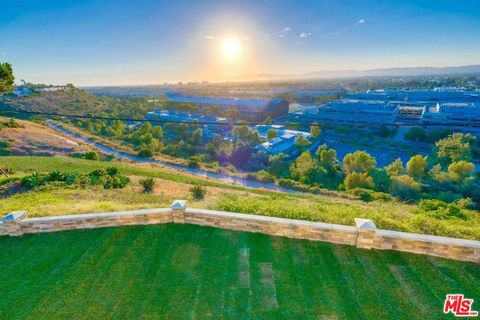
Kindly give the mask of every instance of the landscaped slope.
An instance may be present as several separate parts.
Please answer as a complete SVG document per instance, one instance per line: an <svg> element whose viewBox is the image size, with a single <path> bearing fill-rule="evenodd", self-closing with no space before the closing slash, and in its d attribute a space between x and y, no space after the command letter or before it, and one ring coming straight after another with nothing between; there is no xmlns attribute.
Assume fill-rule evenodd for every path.
<svg viewBox="0 0 480 320"><path fill-rule="evenodd" d="M275 216L350 225L354 225L354 218L368 218L374 220L379 228L402 231L431 234L480 240L480 215L475 211L462 210L467 219L436 217L432 214L440 214L444 211L425 212L412 205L407 205L396 201L386 202L380 201L366 202L329 196L301 195L251 189L206 179L175 170L146 165L137 165L114 161L109 162L60 157L0 157L0 168L5 166L14 170L17 178L35 171L42 173L57 171L65 173L75 172L84 174L99 169L115 166L132 181L123 189L107 189L97 186L79 186L54 183L45 185L25 193L15 194L0 200L0 213L4 214L17 210L27 210L30 216L40 216L98 212L166 207L176 199L187 199L192 207ZM155 178L156 186L153 193L144 194L138 181L147 177ZM201 185L206 191L205 199L195 200L190 191L193 185ZM0 197L3 181L9 179L0 177Z"/></svg>
<svg viewBox="0 0 480 320"><path fill-rule="evenodd" d="M403 253L360 250L353 247L186 225L163 225L124 227L31 235L16 238L0 237L0 265L5 267L0 274L2 297L0 301L0 319L188 319L314 319L443 319L443 302L447 293L461 293L479 302L480 270L477 265Z"/></svg>

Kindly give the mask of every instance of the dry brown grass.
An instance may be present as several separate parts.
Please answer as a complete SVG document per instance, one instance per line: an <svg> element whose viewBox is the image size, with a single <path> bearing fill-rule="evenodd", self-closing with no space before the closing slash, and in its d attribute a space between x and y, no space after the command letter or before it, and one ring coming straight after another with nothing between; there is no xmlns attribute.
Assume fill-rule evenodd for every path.
<svg viewBox="0 0 480 320"><path fill-rule="evenodd" d="M89 147L78 143L78 142L64 136L52 129L44 125L28 121L15 120L23 126L19 128L2 128L0 131L0 140L7 140L10 144L9 148L11 155L33 155L37 156L42 155L63 155L75 152L83 152L90 149ZM0 121L7 121L9 118L0 117Z"/></svg>

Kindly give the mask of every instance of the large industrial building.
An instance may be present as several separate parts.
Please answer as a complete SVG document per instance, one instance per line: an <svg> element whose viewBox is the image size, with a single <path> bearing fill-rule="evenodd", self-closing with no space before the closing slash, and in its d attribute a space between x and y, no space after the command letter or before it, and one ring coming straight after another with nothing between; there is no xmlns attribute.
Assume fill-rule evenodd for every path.
<svg viewBox="0 0 480 320"><path fill-rule="evenodd" d="M441 88L436 88L432 90L417 90L411 89L389 90L372 90L362 93L352 93L347 95L347 98L353 99L368 100L391 101L398 101L421 102L434 104L438 102L480 102L480 91L476 90L468 90L464 88L448 87Z"/></svg>
<svg viewBox="0 0 480 320"><path fill-rule="evenodd" d="M480 106L469 103L437 103L434 107L426 106L423 109L421 120L422 124L426 124L441 125L445 124L451 126L456 126L454 125L469 127L475 127L480 129Z"/></svg>
<svg viewBox="0 0 480 320"><path fill-rule="evenodd" d="M399 109L397 105L384 101L354 100L349 99L345 100L337 100L320 107L317 114L317 118L319 121L332 122L347 122L370 123L377 123L392 124L395 122Z"/></svg>
<svg viewBox="0 0 480 320"><path fill-rule="evenodd" d="M167 94L168 100L176 102L191 103L196 105L200 108L203 108L211 106L217 106L223 109L228 109L233 108L239 111L243 119L261 121L267 118L267 117L276 118L287 115L289 108L289 101L282 99L259 99L235 98L213 97L185 96L178 94Z"/></svg>

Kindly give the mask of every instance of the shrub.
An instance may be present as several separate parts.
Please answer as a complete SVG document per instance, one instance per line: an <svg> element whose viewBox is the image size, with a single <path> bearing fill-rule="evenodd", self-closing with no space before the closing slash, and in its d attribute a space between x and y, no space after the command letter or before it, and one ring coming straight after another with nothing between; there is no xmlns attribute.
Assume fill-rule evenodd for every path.
<svg viewBox="0 0 480 320"><path fill-rule="evenodd" d="M152 178L150 177L139 181L140 184L143 188L143 192L146 193L150 193L153 191L155 184L155 180Z"/></svg>
<svg viewBox="0 0 480 320"><path fill-rule="evenodd" d="M143 149L139 151L137 155L140 157L145 158L149 158L153 157L153 152L149 149Z"/></svg>
<svg viewBox="0 0 480 320"><path fill-rule="evenodd" d="M88 151L90 152L86 152L83 157L85 158L83 159L89 160L93 160L97 161L99 160L99 156L97 152L93 151Z"/></svg>
<svg viewBox="0 0 480 320"><path fill-rule="evenodd" d="M23 186L30 190L41 186L45 184L45 177L36 172L33 173L22 178L21 181L22 186Z"/></svg>
<svg viewBox="0 0 480 320"><path fill-rule="evenodd" d="M118 168L114 167L109 167L106 169L106 173L110 176L115 176L119 174L120 172Z"/></svg>
<svg viewBox="0 0 480 320"><path fill-rule="evenodd" d="M64 181L64 174L57 170L50 172L47 177L48 181Z"/></svg>
<svg viewBox="0 0 480 320"><path fill-rule="evenodd" d="M396 176L392 177L390 191L391 194L403 200L410 201L416 200L418 198L421 187L421 185L417 182L410 176L402 175L404 176Z"/></svg>
<svg viewBox="0 0 480 320"><path fill-rule="evenodd" d="M199 164L197 160L193 159L190 159L188 163L188 167L193 168L199 168Z"/></svg>
<svg viewBox="0 0 480 320"><path fill-rule="evenodd" d="M264 170L260 170L255 176L256 180L267 183L270 183L274 181L274 177L268 172Z"/></svg>
<svg viewBox="0 0 480 320"><path fill-rule="evenodd" d="M346 177L344 182L345 186L345 189L348 190L356 188L371 188L374 186L373 179L369 176L367 172L360 173L354 172L350 172Z"/></svg>
<svg viewBox="0 0 480 320"><path fill-rule="evenodd" d="M190 188L191 193L194 199L197 200L202 200L204 197L206 193L206 191L202 186L198 185L194 185L194 186Z"/></svg>
<svg viewBox="0 0 480 320"><path fill-rule="evenodd" d="M387 202L392 201L393 197L387 193L373 191L373 190L366 189L360 188L355 188L348 191L348 193L358 197L363 201L368 202L376 200Z"/></svg>
<svg viewBox="0 0 480 320"><path fill-rule="evenodd" d="M103 187L106 189L121 189L125 187L130 181L130 179L126 176L120 175L117 175L113 176L106 176L108 177L104 180Z"/></svg>
<svg viewBox="0 0 480 320"><path fill-rule="evenodd" d="M65 184L70 185L76 184L80 177L80 174L73 172L70 173L66 173L64 176L64 180Z"/></svg>
<svg viewBox="0 0 480 320"><path fill-rule="evenodd" d="M467 216L463 213L461 209L454 204L449 204L440 200L434 199L425 199L420 201L418 208L414 212L418 214L424 214L430 217L438 219L445 219L458 218L463 220L467 220Z"/></svg>

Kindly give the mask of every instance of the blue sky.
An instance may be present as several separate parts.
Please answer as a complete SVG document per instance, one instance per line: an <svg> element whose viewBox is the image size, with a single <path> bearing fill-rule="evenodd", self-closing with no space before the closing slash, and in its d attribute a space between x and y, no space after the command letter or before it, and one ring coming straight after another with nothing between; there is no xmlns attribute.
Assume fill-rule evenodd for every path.
<svg viewBox="0 0 480 320"><path fill-rule="evenodd" d="M315 0L309 1L272 0L214 1L210 0L194 1L178 0L174 1L118 0L64 1L34 0L12 1L0 0L0 60L13 63L17 79L45 83L73 83L77 85L141 84L196 80L214 80L251 73L289 74L328 70L362 69L405 66L448 66L480 63L480 6L476 0L445 1L441 0L393 1L370 0L334 1ZM234 38L242 48L236 61L227 61L219 48L226 38Z"/></svg>

